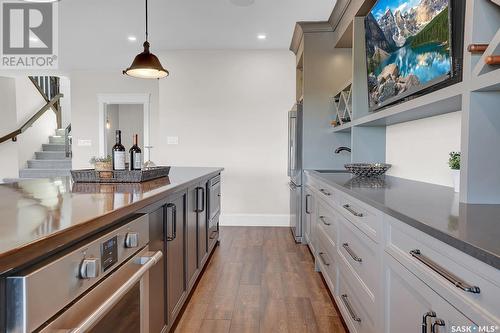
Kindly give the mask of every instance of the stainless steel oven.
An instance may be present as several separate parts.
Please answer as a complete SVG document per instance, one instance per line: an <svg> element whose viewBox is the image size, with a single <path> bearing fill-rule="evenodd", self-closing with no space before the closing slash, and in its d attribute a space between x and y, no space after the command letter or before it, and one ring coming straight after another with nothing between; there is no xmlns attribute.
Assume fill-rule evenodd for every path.
<svg viewBox="0 0 500 333"><path fill-rule="evenodd" d="M106 332L149 333L149 285L148 272L162 257L162 251L154 252L148 251L149 231L147 215L140 215L130 219L113 231L96 236L92 240L76 246L72 249L43 263L7 278L7 332L70 332L74 333L87 332L102 333Z"/></svg>

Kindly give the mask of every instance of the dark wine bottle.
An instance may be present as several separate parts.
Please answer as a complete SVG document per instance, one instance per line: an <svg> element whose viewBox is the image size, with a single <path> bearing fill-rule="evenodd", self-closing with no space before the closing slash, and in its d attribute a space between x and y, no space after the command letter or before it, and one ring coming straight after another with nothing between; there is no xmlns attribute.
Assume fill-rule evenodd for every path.
<svg viewBox="0 0 500 333"><path fill-rule="evenodd" d="M116 130L116 142L112 149L113 170L125 170L125 148L121 143L121 132L120 130Z"/></svg>
<svg viewBox="0 0 500 333"><path fill-rule="evenodd" d="M130 149L129 151L130 157L130 169L133 170L141 170L142 164L142 152L138 145L138 136L136 133L133 137L133 145Z"/></svg>

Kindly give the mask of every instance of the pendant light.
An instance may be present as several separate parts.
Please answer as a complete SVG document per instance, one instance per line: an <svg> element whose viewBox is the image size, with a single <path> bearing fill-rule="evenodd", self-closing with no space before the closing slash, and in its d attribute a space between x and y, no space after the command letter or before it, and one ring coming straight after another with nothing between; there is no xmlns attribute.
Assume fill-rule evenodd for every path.
<svg viewBox="0 0 500 333"><path fill-rule="evenodd" d="M135 77L142 78L158 79L169 76L168 70L164 69L161 64L158 58L153 54L149 52L150 45L148 39L148 0L145 0L146 8L146 40L143 45L144 51L136 56L132 63L130 67L123 71L123 75L124 74Z"/></svg>

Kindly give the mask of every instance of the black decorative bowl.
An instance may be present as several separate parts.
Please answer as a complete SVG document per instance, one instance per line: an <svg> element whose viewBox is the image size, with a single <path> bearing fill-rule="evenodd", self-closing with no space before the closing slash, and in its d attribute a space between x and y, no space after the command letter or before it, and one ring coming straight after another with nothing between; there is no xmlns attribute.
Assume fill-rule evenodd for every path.
<svg viewBox="0 0 500 333"><path fill-rule="evenodd" d="M345 167L349 172L357 176L366 177L370 177L383 175L390 167L391 169L391 164L381 163L353 163L349 164L346 164Z"/></svg>

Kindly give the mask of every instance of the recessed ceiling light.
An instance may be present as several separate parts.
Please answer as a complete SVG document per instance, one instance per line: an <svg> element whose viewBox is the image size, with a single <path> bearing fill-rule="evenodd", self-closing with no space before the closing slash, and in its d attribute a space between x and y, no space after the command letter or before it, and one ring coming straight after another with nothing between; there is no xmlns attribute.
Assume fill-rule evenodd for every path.
<svg viewBox="0 0 500 333"><path fill-rule="evenodd" d="M267 39L267 35L265 34L258 34L257 37L259 40L263 40Z"/></svg>
<svg viewBox="0 0 500 333"><path fill-rule="evenodd" d="M132 42L136 41L138 39L134 36L128 36L128 40Z"/></svg>
<svg viewBox="0 0 500 333"><path fill-rule="evenodd" d="M40 40L38 38L34 37L29 37L29 40L33 42L39 42Z"/></svg>

